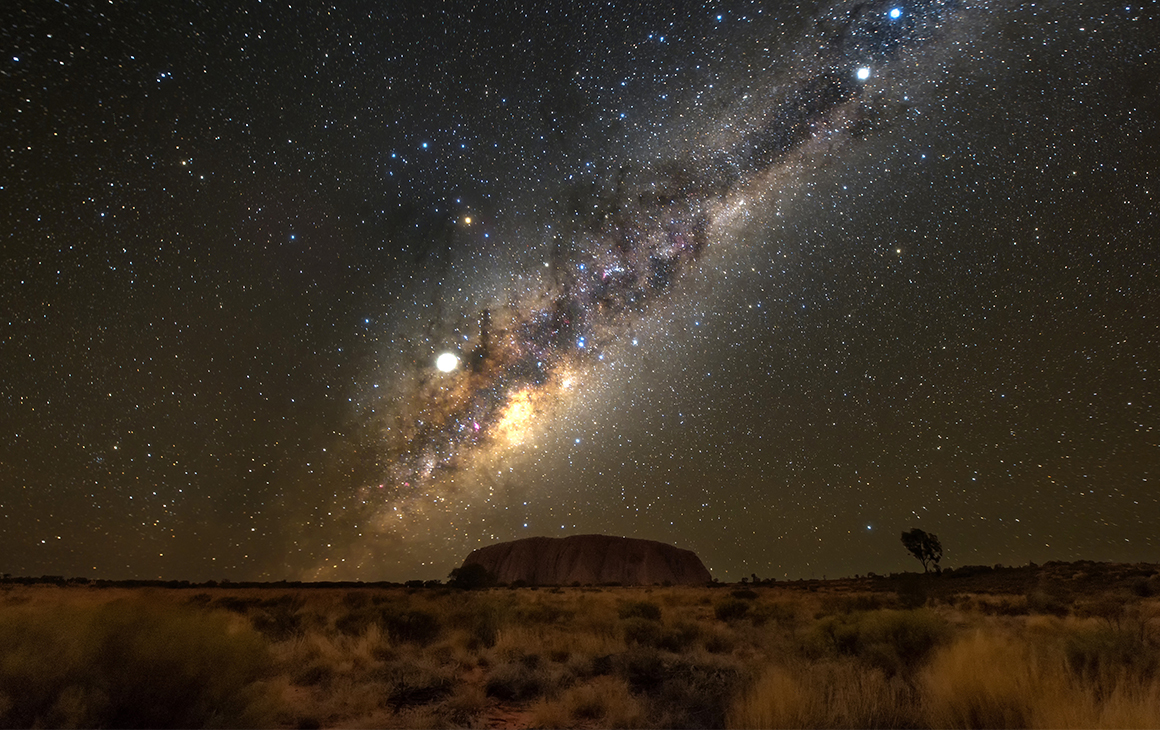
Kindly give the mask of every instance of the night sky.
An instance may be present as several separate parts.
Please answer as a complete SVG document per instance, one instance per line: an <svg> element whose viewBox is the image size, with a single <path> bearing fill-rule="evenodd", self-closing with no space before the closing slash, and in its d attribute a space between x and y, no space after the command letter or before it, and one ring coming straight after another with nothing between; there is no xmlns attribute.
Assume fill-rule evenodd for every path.
<svg viewBox="0 0 1160 730"><path fill-rule="evenodd" d="M1160 433L1157 378L1160 365L1160 2L917 0L824 3L312 2L177 3L16 0L0 6L0 327L0 573L115 578L393 580L443 578L472 549L502 539L596 533L647 537L694 550L718 579L828 577L919 569L898 538L913 526L940 536L947 566L1057 560L1160 561Z"/></svg>

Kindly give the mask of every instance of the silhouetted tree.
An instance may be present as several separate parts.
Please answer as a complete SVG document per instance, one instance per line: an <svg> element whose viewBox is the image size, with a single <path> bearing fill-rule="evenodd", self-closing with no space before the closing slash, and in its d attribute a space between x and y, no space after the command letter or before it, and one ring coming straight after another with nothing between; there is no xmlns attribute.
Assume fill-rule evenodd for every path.
<svg viewBox="0 0 1160 730"><path fill-rule="evenodd" d="M472 563L451 571L449 578L448 585L459 588L470 590L492 586L495 582L495 577L482 564Z"/></svg>
<svg viewBox="0 0 1160 730"><path fill-rule="evenodd" d="M929 572L932 566L937 570L939 561L943 554L943 549L936 535L927 533L920 529L914 528L902 533L901 540L905 548L923 564L924 572Z"/></svg>

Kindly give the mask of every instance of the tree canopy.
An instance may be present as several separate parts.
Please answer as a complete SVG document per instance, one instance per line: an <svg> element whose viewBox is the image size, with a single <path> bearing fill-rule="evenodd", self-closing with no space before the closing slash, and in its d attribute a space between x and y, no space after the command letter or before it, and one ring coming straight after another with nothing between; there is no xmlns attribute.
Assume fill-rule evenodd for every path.
<svg viewBox="0 0 1160 730"><path fill-rule="evenodd" d="M924 572L929 572L932 566L937 571L939 562L943 554L943 549L937 535L929 534L917 527L902 533L901 539L904 546L909 552L923 564Z"/></svg>
<svg viewBox="0 0 1160 730"><path fill-rule="evenodd" d="M470 563L462 567L453 569L450 574L450 579L448 584L454 587L470 590L488 587L495 584L495 578L483 565L476 563Z"/></svg>

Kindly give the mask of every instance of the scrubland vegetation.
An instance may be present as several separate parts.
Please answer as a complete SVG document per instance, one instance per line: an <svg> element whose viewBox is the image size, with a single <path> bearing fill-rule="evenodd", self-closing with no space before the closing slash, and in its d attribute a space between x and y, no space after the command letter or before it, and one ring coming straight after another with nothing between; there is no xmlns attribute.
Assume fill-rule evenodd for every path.
<svg viewBox="0 0 1160 730"><path fill-rule="evenodd" d="M1160 719L1160 577L1138 574L1092 591L1064 578L1041 579L1023 591L959 591L941 575L888 584L856 581L696 588L652 587L493 588L468 592L449 588L298 588L128 589L41 585L0 587L0 725L8 727L164 727L168 726L369 727L1158 727Z"/></svg>

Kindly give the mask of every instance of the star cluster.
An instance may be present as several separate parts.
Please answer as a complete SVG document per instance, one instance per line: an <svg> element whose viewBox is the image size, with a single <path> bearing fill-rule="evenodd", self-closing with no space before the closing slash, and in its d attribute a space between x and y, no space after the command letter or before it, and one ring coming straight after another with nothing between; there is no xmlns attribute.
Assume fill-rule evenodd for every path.
<svg viewBox="0 0 1160 730"><path fill-rule="evenodd" d="M889 3L606 5L259 4L223 12L195 6L23 4L2 10L6 170L0 192L5 219L0 454L0 534L5 572L119 577L396 579L442 577L469 550L500 538L597 532L662 539L697 551L716 575L791 577L904 569L897 533L915 525L938 533L953 564L1062 559L1154 560L1155 369L1160 359L1154 250L1158 155L1155 5L914 0Z"/></svg>

